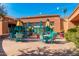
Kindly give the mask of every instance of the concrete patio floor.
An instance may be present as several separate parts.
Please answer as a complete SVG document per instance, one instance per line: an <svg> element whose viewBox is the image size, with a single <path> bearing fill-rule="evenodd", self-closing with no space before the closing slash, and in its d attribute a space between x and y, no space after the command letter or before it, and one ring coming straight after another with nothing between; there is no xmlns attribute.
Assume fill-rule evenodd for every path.
<svg viewBox="0 0 79 59"><path fill-rule="evenodd" d="M65 39L58 39L52 44L47 44L43 42L39 41L31 42L33 41L25 42L17 42L13 40L14 41L6 39L4 41L3 39L2 46L3 47L5 54L6 52L6 55L10 56L14 56L21 55L27 53L26 56L28 54L29 55L31 54L26 52L30 51L34 51L38 49L39 48L47 47L46 48L45 50L50 51L48 50L54 51L58 50L56 51L64 50L70 50L68 49L73 50L75 48L76 48L74 44L75 43L70 42L66 42ZM36 53L37 55L37 52L33 52ZM60 43L57 42L58 40L59 42Z"/></svg>

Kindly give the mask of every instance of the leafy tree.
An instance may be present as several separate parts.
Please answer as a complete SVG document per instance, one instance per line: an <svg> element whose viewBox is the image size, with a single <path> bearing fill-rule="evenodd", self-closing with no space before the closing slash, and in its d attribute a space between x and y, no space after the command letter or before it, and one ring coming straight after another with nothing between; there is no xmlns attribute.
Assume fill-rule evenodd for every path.
<svg viewBox="0 0 79 59"><path fill-rule="evenodd" d="M2 16L2 17L6 15L7 14L5 5L0 3L0 16Z"/></svg>

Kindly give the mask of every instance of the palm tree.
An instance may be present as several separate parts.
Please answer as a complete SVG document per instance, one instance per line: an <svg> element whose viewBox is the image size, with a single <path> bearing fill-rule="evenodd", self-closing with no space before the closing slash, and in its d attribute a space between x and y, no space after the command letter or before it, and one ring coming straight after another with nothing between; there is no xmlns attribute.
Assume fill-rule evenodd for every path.
<svg viewBox="0 0 79 59"><path fill-rule="evenodd" d="M63 8L62 12L64 13L64 19L65 17L67 12L67 8Z"/></svg>
<svg viewBox="0 0 79 59"><path fill-rule="evenodd" d="M56 9L63 12L64 14L64 19L65 17L67 12L67 8L66 7L62 8L58 7Z"/></svg>

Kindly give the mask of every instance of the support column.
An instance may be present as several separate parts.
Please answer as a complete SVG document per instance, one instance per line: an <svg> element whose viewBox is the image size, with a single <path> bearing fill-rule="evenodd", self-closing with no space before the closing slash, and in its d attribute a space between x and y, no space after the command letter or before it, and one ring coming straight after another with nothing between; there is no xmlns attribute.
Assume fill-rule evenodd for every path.
<svg viewBox="0 0 79 59"><path fill-rule="evenodd" d="M9 30L8 27L8 22L7 21L3 21L2 24L2 32L5 36L6 35L10 32L7 31Z"/></svg>
<svg viewBox="0 0 79 59"><path fill-rule="evenodd" d="M2 35L2 21L0 21L0 35Z"/></svg>
<svg viewBox="0 0 79 59"><path fill-rule="evenodd" d="M54 30L57 32L61 32L61 29L60 18L56 18L54 22Z"/></svg>
<svg viewBox="0 0 79 59"><path fill-rule="evenodd" d="M7 21L3 21L5 20L1 17L0 18L0 35L4 35L8 34L8 22Z"/></svg>

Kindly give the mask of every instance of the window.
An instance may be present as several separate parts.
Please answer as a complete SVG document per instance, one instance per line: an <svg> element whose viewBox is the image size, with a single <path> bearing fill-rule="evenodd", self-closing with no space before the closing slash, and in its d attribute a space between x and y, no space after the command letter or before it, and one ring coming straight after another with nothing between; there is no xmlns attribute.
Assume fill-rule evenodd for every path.
<svg viewBox="0 0 79 59"><path fill-rule="evenodd" d="M51 22L50 25L53 26L54 26L54 22Z"/></svg>

